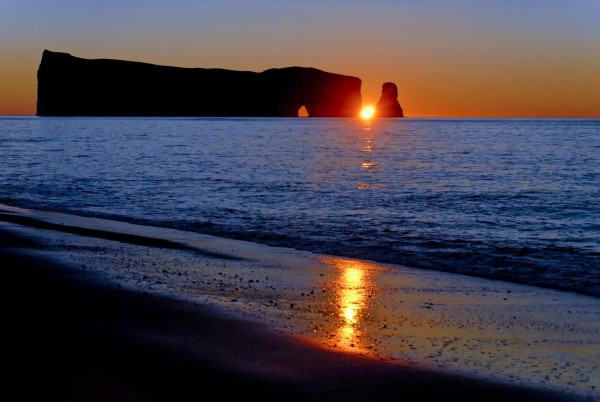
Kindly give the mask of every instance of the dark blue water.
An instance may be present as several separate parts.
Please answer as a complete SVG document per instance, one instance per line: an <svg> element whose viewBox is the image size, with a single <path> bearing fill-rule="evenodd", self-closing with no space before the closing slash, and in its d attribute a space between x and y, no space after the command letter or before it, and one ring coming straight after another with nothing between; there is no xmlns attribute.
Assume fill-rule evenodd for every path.
<svg viewBox="0 0 600 402"><path fill-rule="evenodd" d="M182 228L217 235L344 256L356 257L416 267L449 271L575 291L600 296L600 119L404 119L400 120L284 119L70 118L0 117L0 202L13 205L72 212Z"/></svg>

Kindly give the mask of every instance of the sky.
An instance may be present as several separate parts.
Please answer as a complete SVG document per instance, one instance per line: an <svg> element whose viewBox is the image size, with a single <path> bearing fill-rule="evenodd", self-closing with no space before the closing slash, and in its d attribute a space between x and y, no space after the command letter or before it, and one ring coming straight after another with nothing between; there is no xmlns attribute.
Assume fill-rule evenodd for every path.
<svg viewBox="0 0 600 402"><path fill-rule="evenodd" d="M305 66L362 78L363 105L374 105L379 98L382 84L390 80L398 85L400 102L407 117L600 117L600 0L501 0L442 1L436 0L402 1L222 0L139 1L127 0L0 0L0 114L35 114L37 83L36 73L44 49L66 52L79 57L124 59L166 65L258 71L276 67Z"/></svg>

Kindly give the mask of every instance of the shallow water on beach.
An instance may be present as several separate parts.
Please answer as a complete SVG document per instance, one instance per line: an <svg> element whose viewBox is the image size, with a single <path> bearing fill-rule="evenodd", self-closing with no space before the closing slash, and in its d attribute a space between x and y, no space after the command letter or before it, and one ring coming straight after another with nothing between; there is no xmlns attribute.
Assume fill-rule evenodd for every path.
<svg viewBox="0 0 600 402"><path fill-rule="evenodd" d="M370 120L346 119L76 118L1 117L0 122L0 202L17 206L56 210L180 228L216 235L413 267L449 271L600 295L600 119L404 119Z"/></svg>

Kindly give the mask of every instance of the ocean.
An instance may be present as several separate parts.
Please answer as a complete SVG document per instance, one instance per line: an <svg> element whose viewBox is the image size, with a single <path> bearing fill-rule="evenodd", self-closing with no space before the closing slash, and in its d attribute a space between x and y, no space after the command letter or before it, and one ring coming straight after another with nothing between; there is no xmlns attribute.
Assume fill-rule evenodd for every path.
<svg viewBox="0 0 600 402"><path fill-rule="evenodd" d="M576 292L600 297L600 119L417 119L215 118L72 118L9 117L0 117L0 203L21 207L58 211L174 228L333 255L497 279Z"/></svg>

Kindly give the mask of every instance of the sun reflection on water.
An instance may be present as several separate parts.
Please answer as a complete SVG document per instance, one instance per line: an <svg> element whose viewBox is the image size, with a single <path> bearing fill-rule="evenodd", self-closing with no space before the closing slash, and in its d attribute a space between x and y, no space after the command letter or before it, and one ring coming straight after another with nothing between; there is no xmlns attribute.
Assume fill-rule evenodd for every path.
<svg viewBox="0 0 600 402"><path fill-rule="evenodd" d="M363 139L364 143L362 149L359 151L366 153L365 156L369 156L369 158L372 158L373 148L372 141L373 143L373 135L369 132L371 129L371 124L370 120L365 120L362 128L365 132L365 135ZM376 180L376 176L375 174L378 167L378 163L368 160L361 163L361 168L364 169L370 173L368 181ZM368 188L378 189L379 185L372 182L360 182L357 187L359 189L370 189Z"/></svg>

